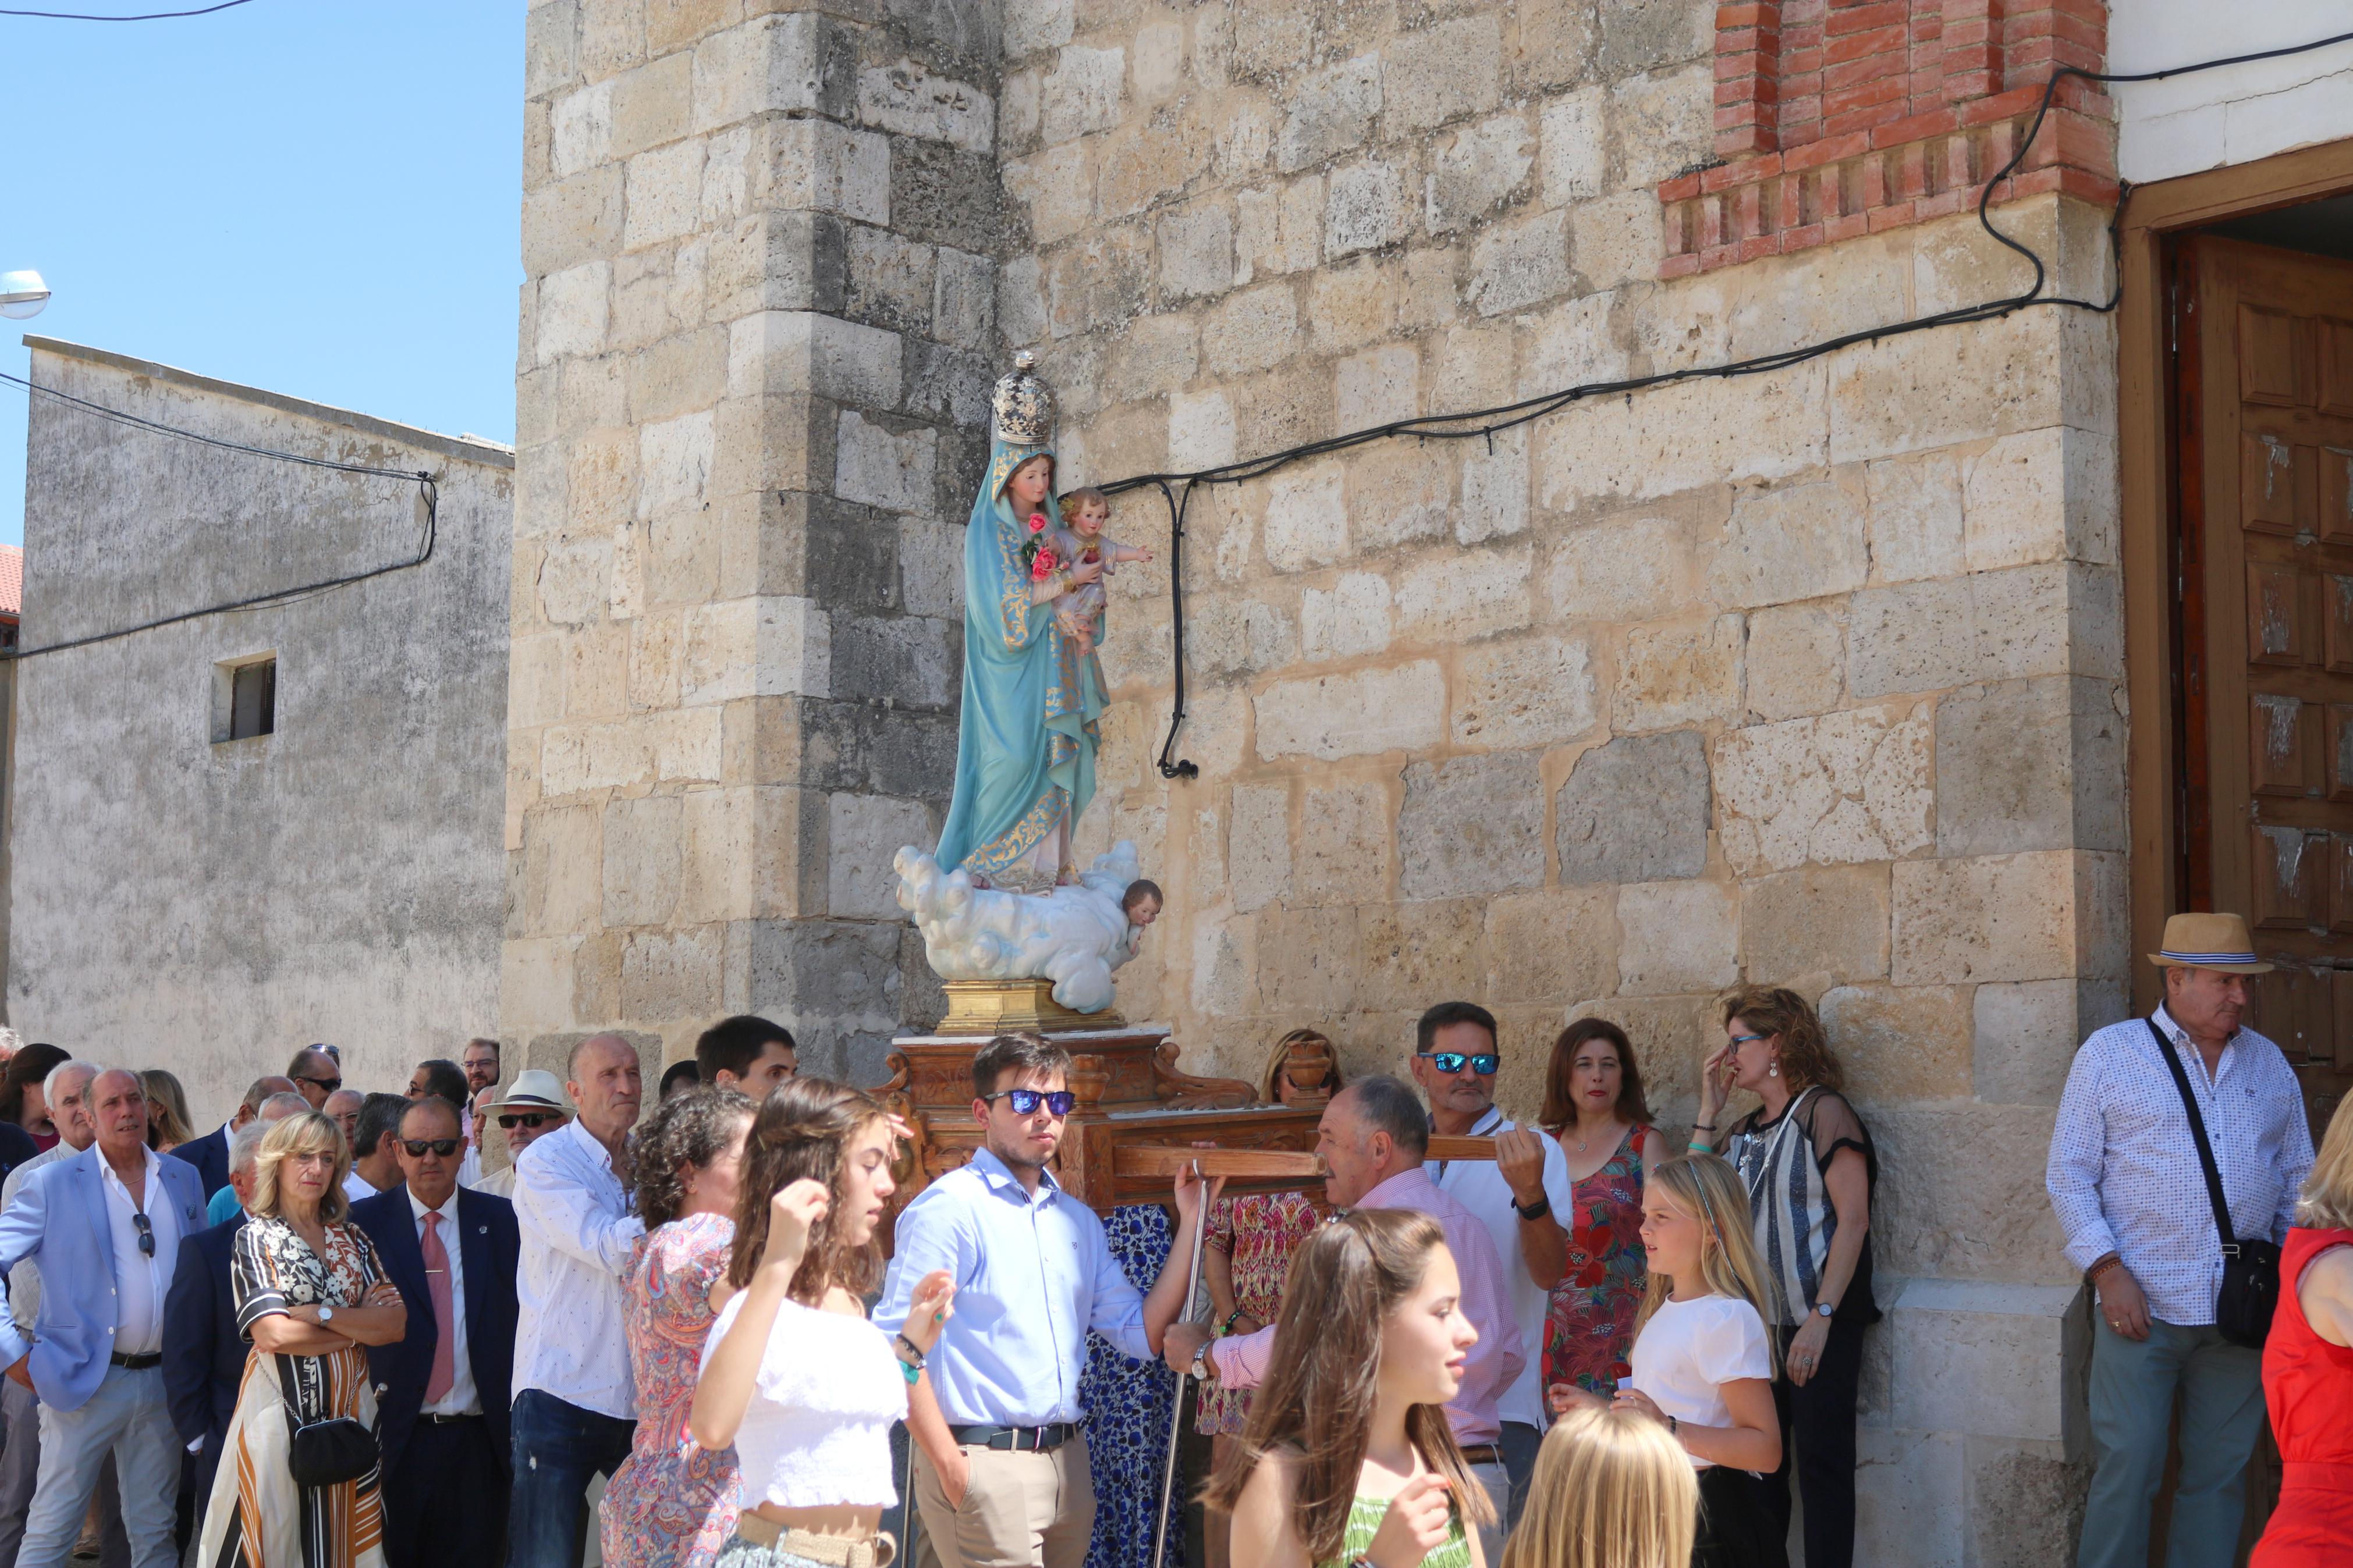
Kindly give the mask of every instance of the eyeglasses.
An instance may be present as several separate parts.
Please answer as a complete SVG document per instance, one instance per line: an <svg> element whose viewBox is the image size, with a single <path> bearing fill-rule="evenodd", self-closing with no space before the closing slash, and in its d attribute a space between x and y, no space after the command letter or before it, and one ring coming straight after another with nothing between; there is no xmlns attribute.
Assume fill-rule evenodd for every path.
<svg viewBox="0 0 2353 1568"><path fill-rule="evenodd" d="M320 1087L331 1094L339 1091L343 1085L343 1080L340 1077L326 1079L305 1077L299 1077L294 1080L300 1083L307 1083Z"/></svg>
<svg viewBox="0 0 2353 1568"><path fill-rule="evenodd" d="M136 1233L137 1245L142 1255L152 1259L155 1251L155 1243L150 1218L142 1212L134 1212L132 1217Z"/></svg>
<svg viewBox="0 0 2353 1568"><path fill-rule="evenodd" d="M992 1103L999 1099L1008 1100L1015 1114L1025 1117L1035 1114L1041 1105L1055 1118L1067 1118L1074 1107L1076 1096L1069 1091L1041 1091L1031 1089L1015 1089L980 1097L984 1101Z"/></svg>
<svg viewBox="0 0 2353 1568"><path fill-rule="evenodd" d="M519 1125L534 1131L549 1121L559 1121L563 1120L562 1114L554 1112L535 1112L532 1113L502 1114L496 1118L498 1124L502 1130L512 1131Z"/></svg>
<svg viewBox="0 0 2353 1568"><path fill-rule="evenodd" d="M1440 1072L1449 1074L1460 1073L1467 1063L1478 1076L1493 1076L1499 1068L1500 1054L1495 1052L1471 1054L1457 1052L1417 1053L1423 1059L1430 1060Z"/></svg>
<svg viewBox="0 0 2353 1568"><path fill-rule="evenodd" d="M1771 1036L1756 1034L1745 1034L1729 1037L1729 1045L1736 1048L1742 1045L1769 1039Z"/></svg>
<svg viewBox="0 0 2353 1568"><path fill-rule="evenodd" d="M428 1151L440 1157L448 1158L455 1154L460 1146L460 1139L450 1138L436 1140L402 1140L402 1145L412 1158L423 1158Z"/></svg>

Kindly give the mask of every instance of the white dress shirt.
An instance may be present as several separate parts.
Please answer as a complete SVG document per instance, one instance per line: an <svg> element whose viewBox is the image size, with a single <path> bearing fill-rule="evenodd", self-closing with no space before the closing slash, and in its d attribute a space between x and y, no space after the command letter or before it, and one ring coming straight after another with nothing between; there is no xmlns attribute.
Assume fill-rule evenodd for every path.
<svg viewBox="0 0 2353 1568"><path fill-rule="evenodd" d="M2182 1101L2145 1017L2135 1017L2096 1031L2076 1053L2057 1114L2046 1173L2046 1186L2067 1238L2067 1256L2084 1268L2113 1251L2141 1287L2155 1319L2182 1327L2214 1323L2223 1261L2208 1192ZM2184 1068L2206 1128L2236 1235L2280 1242L2292 1223L2300 1186L2315 1161L2300 1084L2276 1044L2244 1027L2226 1044L2211 1078L2196 1045L2161 1006L2155 1016Z"/></svg>
<svg viewBox="0 0 2353 1568"><path fill-rule="evenodd" d="M470 1372L457 1191L453 1191L438 1210L426 1208L411 1189L406 1189L409 1197L415 1226L421 1251L427 1230L427 1215L439 1214L438 1237L447 1255L452 1323L452 1383L442 1399L421 1405L423 1415L471 1415L481 1414L480 1396ZM430 1294L424 1302L408 1303L410 1310L432 1311Z"/></svg>
<svg viewBox="0 0 2353 1568"><path fill-rule="evenodd" d="M8 1310L19 1331L29 1341L37 1320L41 1293L40 1278L36 1261L29 1258L16 1264L8 1273ZM32 1173L47 1164L80 1152L60 1141L14 1169L0 1185L0 1212L10 1206Z"/></svg>
<svg viewBox="0 0 2353 1568"><path fill-rule="evenodd" d="M522 1239L513 1392L535 1388L583 1409L626 1421L637 1416L624 1321L624 1278L644 1224L629 1213L626 1191L605 1148L576 1120L529 1144L519 1162L512 1196Z"/></svg>
<svg viewBox="0 0 2353 1568"><path fill-rule="evenodd" d="M165 1195L158 1169L160 1156L142 1147L141 1193L133 1194L101 1153L98 1157L99 1174L108 1210L116 1282L117 1323L112 1347L116 1353L133 1355L160 1352L164 1305L181 1238L179 1224ZM152 1236L152 1253L141 1249L135 1215L145 1214Z"/></svg>
<svg viewBox="0 0 2353 1568"><path fill-rule="evenodd" d="M356 1203L378 1195L378 1190L354 1169L347 1173L343 1185L343 1191L348 1202Z"/></svg>
<svg viewBox="0 0 2353 1568"><path fill-rule="evenodd" d="M1543 1387L1542 1348L1551 1291L1533 1279L1521 1248L1519 1219L1511 1190L1494 1160L1426 1163L1437 1186L1478 1216L1493 1241L1506 1280L1506 1294L1517 1328L1525 1364L1498 1401L1499 1419L1543 1428L1549 1425ZM1544 1155L1542 1184L1553 1217L1566 1231L1574 1225L1575 1185L1569 1177L1565 1152L1556 1139L1538 1131ZM1492 1105L1467 1135L1490 1138L1517 1126Z"/></svg>

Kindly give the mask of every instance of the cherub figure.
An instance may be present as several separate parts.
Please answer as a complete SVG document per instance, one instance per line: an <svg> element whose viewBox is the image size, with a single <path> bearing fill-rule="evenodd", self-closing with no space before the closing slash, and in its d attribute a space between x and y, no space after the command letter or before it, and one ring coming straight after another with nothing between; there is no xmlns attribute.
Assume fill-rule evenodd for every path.
<svg viewBox="0 0 2353 1568"><path fill-rule="evenodd" d="M1163 894L1158 885L1150 879L1139 879L1127 887L1122 900L1122 911L1129 923L1124 941L1131 960L1138 953L1145 930L1155 921L1163 907Z"/></svg>
<svg viewBox="0 0 2353 1568"><path fill-rule="evenodd" d="M1065 526L1048 534L1048 544L1060 563L1068 566L1100 561L1104 577L1111 575L1119 563L1149 563L1154 557L1150 548L1129 545L1105 536L1103 531L1111 512L1108 500L1100 489L1081 487L1062 495L1059 504ZM1055 614L1063 635L1074 642L1082 657L1095 651L1097 626L1106 608L1106 593L1100 580L1078 587L1058 602Z"/></svg>

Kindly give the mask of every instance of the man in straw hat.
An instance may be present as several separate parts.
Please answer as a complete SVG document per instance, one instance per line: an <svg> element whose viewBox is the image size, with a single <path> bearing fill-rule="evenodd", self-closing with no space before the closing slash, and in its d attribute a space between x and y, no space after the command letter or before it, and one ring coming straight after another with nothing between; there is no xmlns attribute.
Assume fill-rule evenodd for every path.
<svg viewBox="0 0 2353 1568"><path fill-rule="evenodd" d="M480 1121L494 1120L504 1133L511 1160L519 1159L524 1148L538 1138L560 1130L569 1119L572 1110L562 1084L551 1071L528 1069L519 1074L514 1085L501 1097L493 1092L490 1101L477 1104ZM516 1168L512 1164L475 1183L476 1189L512 1200ZM477 1139L484 1135L478 1126Z"/></svg>
<svg viewBox="0 0 2353 1568"><path fill-rule="evenodd" d="M2225 1258L2187 1111L2159 1045L2179 1062L2200 1108L2238 1238L2282 1240L2314 1155L2299 1082L2276 1044L2241 1024L2249 1004L2249 976L2268 972L2240 914L2175 914L2152 961L2163 970L2165 1000L2151 1015L2096 1030L2075 1055L2056 1120L2045 1180L2073 1259L2084 1268L2097 1297L2089 1406L2097 1460L2077 1561L2081 1568L2141 1568L2147 1563L2151 1510L2165 1468L2170 1423L2179 1402L2180 1461L2166 1561L2176 1568L2228 1568L2242 1522L2244 1474L2264 1419L2260 1352L2226 1340L2215 1325Z"/></svg>

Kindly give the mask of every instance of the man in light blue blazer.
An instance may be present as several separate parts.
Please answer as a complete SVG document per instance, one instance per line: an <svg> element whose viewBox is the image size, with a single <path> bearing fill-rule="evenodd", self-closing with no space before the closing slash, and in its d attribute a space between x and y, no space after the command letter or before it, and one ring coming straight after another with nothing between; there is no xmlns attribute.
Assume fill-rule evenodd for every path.
<svg viewBox="0 0 2353 1568"><path fill-rule="evenodd" d="M0 1218L0 1272L29 1258L41 1268L41 1301L29 1346L12 1321L0 1317L0 1357L7 1375L36 1389L43 1405L40 1468L17 1568L62 1568L71 1552L106 1457L114 1457L134 1568L172 1568L180 1445L171 1420L160 1364L165 1302L181 1240L204 1229L204 1181L192 1165L156 1155L145 1147L146 1105L137 1077L123 1069L105 1069L87 1090L98 1134L92 1148L37 1170Z"/></svg>

